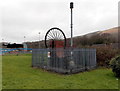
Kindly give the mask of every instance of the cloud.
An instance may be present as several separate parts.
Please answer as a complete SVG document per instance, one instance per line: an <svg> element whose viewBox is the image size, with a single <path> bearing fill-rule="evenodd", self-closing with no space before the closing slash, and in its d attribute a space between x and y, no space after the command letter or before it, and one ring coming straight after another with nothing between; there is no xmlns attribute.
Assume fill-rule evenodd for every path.
<svg viewBox="0 0 120 91"><path fill-rule="evenodd" d="M20 43L24 41L23 37L26 36L26 41L33 41L38 40L38 32L41 32L41 40L44 40L44 37L47 31L51 28L55 26L60 28L63 30L67 37L70 37L70 10L69 5L70 1L66 0L52 0L51 2L47 0L3 0L2 5L2 18L1 22L2 24L2 39L3 37L5 41L14 42L18 42ZM117 26L118 15L117 8L118 0L93 0L92 1L88 0L73 0L74 4L73 15L73 24L74 36L78 36L81 35L94 31L99 30L103 30Z"/></svg>

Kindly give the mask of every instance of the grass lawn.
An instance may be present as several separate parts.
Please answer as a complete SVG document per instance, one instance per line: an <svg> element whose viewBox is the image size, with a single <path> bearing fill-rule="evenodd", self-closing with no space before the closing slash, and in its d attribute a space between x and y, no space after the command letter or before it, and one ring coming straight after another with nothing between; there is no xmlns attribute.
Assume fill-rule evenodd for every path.
<svg viewBox="0 0 120 91"><path fill-rule="evenodd" d="M36 69L31 67L31 57L30 55L26 55L14 56L15 55L9 56L9 55L7 56L3 56L3 61L2 59L3 65L3 84L2 88L5 89L118 89L118 81L114 76L111 70L111 69L100 68L98 69L87 72L79 73L80 74L66 75L62 75L49 72L41 70L42 69Z"/></svg>

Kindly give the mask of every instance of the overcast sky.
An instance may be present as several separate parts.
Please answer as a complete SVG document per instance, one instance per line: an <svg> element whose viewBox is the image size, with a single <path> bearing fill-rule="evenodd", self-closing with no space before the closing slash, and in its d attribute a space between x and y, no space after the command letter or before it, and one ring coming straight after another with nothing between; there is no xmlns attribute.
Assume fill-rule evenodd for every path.
<svg viewBox="0 0 120 91"><path fill-rule="evenodd" d="M2 41L3 38L5 41L13 43L14 42L18 43L22 43L24 40L24 36L26 36L25 41L35 41L39 40L39 36L38 32L42 33L40 35L41 40L44 40L44 37L46 33L50 28L55 27L62 29L66 36L66 37L70 37L70 11L69 4L71 1L74 2L73 17L73 30L74 36L78 36L86 34L91 32L104 30L118 26L118 1L120 0L70 0L72 1L68 0L2 0L1 3L0 25L1 31L0 30L1 37L0 41Z"/></svg>

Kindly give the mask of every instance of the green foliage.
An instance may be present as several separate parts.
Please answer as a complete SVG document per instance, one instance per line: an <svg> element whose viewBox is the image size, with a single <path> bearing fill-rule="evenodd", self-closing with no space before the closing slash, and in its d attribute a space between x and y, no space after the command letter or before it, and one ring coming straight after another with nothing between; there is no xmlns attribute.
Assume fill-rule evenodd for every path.
<svg viewBox="0 0 120 91"><path fill-rule="evenodd" d="M87 72L83 72L78 74L68 75L62 75L51 72L48 72L44 70L32 68L31 65L31 56L28 56L20 55L18 56L3 56L3 61L2 59L3 65L3 70L2 68L3 76L2 83L3 89L118 89L118 82L114 76L111 69L101 68Z"/></svg>
<svg viewBox="0 0 120 91"><path fill-rule="evenodd" d="M110 66L112 67L112 71L113 71L116 77L120 77L120 55L114 58L110 61Z"/></svg>
<svg viewBox="0 0 120 91"><path fill-rule="evenodd" d="M99 66L104 66L108 67L109 65L110 60L116 56L118 52L117 50L110 47L106 47L108 46L104 47L96 47L97 53L96 54L97 58L97 62Z"/></svg>

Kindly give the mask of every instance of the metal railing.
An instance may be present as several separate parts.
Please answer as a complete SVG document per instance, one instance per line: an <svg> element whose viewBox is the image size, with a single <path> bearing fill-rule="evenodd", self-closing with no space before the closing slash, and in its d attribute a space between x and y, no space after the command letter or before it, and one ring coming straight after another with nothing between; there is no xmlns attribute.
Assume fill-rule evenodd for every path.
<svg viewBox="0 0 120 91"><path fill-rule="evenodd" d="M76 73L82 71L93 69L96 67L96 49L84 49L80 48L82 49L72 49L72 52L71 49L33 49L32 52L32 67L36 67L41 68L48 70L54 71L60 73Z"/></svg>

